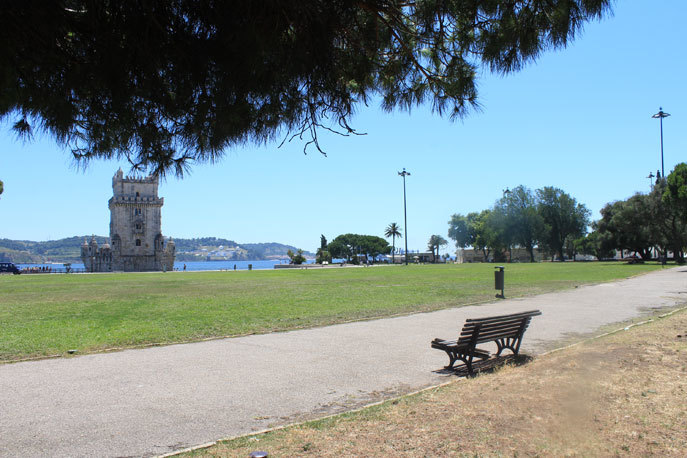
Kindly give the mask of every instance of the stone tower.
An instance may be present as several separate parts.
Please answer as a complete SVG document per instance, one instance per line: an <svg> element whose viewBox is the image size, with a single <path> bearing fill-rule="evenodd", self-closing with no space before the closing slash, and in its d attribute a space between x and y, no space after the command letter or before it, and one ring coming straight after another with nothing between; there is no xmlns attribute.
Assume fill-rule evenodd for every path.
<svg viewBox="0 0 687 458"><path fill-rule="evenodd" d="M81 249L81 254L86 270L93 272L122 271L150 271L173 270L175 251L175 243L170 240L166 243L161 232L161 208L164 202L163 198L158 197L158 178L150 176L145 178L125 177L119 168L112 180L113 196L108 202L111 215L110 226L110 244L105 244L100 248L93 237L89 244L85 239Z"/></svg>
<svg viewBox="0 0 687 458"><path fill-rule="evenodd" d="M172 241L166 245L161 230L161 209L165 199L158 197L158 178L150 176L144 178L124 177L120 168L112 179L113 196L109 201L109 207L111 215L110 228L110 238L113 261L113 270L124 271L148 271L173 270L174 254L174 245Z"/></svg>

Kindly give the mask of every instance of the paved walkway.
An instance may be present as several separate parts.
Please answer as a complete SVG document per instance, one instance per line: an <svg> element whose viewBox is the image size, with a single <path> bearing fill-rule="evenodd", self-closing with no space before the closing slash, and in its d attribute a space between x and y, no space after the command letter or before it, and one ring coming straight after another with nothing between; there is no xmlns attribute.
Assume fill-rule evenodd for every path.
<svg viewBox="0 0 687 458"><path fill-rule="evenodd" d="M543 315L535 318L523 342L523 351L536 354L572 333L590 333L604 325L640 316L655 308L673 306L687 299L687 268L673 268L613 283L589 286L563 292L415 315L306 330L58 359L0 365L0 456L144 456L161 454L225 437L351 408L390 395L407 392L446 381L451 377L434 372L448 362L444 354L429 347L431 338L453 336L466 317L503 314L532 309L542 309Z"/></svg>

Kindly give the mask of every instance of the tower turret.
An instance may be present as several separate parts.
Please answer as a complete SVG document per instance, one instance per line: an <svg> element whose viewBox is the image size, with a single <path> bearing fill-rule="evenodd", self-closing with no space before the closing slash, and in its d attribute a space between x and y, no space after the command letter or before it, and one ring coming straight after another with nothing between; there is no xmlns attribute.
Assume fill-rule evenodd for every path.
<svg viewBox="0 0 687 458"><path fill-rule="evenodd" d="M89 255L92 256L96 255L98 250L98 244L96 240L94 235L93 234L89 245Z"/></svg>

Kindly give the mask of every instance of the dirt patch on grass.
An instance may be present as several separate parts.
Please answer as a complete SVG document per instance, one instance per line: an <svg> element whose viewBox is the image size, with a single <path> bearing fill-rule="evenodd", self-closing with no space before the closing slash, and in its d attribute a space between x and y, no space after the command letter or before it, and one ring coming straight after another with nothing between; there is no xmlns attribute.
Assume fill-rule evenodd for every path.
<svg viewBox="0 0 687 458"><path fill-rule="evenodd" d="M273 457L300 456L403 456L414 457L437 456L684 456L687 449L687 311L654 322L541 357L525 365L509 365L489 373L362 410L300 425L261 435L241 438L194 452L193 456L248 456L251 451L266 450Z"/></svg>

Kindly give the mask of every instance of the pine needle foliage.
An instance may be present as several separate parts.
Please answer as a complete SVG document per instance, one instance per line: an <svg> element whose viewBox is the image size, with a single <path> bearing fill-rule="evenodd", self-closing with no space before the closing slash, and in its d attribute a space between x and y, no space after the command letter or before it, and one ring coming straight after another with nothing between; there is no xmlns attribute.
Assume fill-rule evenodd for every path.
<svg viewBox="0 0 687 458"><path fill-rule="evenodd" d="M587 22L608 13L612 0L249 0L226 2L203 0L134 1L128 0L67 0L48 2L26 0L3 2L0 13L0 120L9 120L18 134L29 139L36 127L47 132L83 162L96 158L127 159L135 170L182 175L193 163L216 161L226 149L244 144L301 138L305 143L304 152L310 147L322 152L317 133L326 128L346 136L357 132L348 124L356 107L380 96L384 110L405 109L427 102L439 114L458 119L478 107L476 77L481 68L501 74L516 71L548 49L564 47Z"/></svg>

